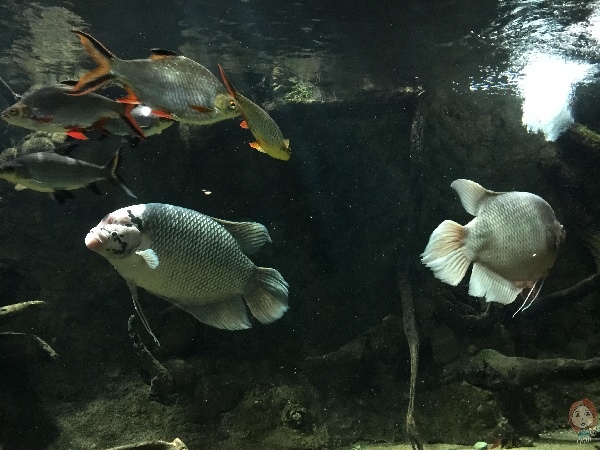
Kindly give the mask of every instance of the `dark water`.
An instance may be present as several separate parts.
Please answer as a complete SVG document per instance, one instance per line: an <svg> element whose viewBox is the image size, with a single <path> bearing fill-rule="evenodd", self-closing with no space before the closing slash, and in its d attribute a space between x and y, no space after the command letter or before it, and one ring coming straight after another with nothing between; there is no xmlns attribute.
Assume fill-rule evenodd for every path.
<svg viewBox="0 0 600 450"><path fill-rule="evenodd" d="M59 354L51 361L19 338L0 335L0 449L102 449L149 440L181 438L191 449L317 449L409 441L404 427L409 389L409 351L402 324L402 297L398 289L398 261L408 264L421 350L415 416L423 441L472 445L478 441L544 445L544 433L561 431L568 442L578 439L565 420L571 403L585 397L600 399L596 358L599 342L595 284L556 301L539 299L526 311L512 318L520 303L490 306L467 294L467 280L455 288L440 282L418 260L434 227L447 218L463 224L470 220L449 185L456 178L467 178L495 191L517 190L536 193L549 202L568 234L540 296L569 287L597 272L598 194L596 140L568 132L575 123L598 131L596 74L600 17L600 3L588 2L506 1L357 2L198 1L4 2L0 7L0 76L19 94L32 87L78 77L94 66L70 29L85 29L122 59L146 58L152 48L172 49L200 62L215 74L220 63L241 93L265 107L292 144L291 161L278 161L248 147L252 135L239 127L238 118L203 126L177 124L133 147L125 146L120 174L139 198L135 202L111 184L101 184L106 196L80 190L63 206L41 193L15 190L7 181L0 184L0 306L37 299L47 302L43 308L2 319L0 331L36 334ZM153 369L141 360L127 332L127 320L134 311L126 284L107 262L84 247L85 234L108 213L131 203L166 202L227 220L260 222L267 227L274 242L252 258L258 265L277 268L290 284L289 311L275 323L233 333L208 327L150 294L141 292L143 308L162 345L157 349L139 327L143 341L174 378L168 395L159 392ZM528 359L503 378L475 361L482 349ZM75 155L103 164L122 142L119 137L82 142ZM30 131L0 123L0 149L21 148ZM572 369L558 373L559 358L569 359ZM12 102L7 93L0 97L1 110ZM122 91L112 86L106 94L116 98Z"/></svg>

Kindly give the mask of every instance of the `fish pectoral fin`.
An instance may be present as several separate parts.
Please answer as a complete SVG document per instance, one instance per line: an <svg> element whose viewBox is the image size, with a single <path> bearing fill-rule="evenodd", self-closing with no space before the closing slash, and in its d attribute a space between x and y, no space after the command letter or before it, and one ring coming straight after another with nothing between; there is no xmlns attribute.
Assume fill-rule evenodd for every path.
<svg viewBox="0 0 600 450"><path fill-rule="evenodd" d="M200 113L205 113L214 112L214 109L209 107L207 107L200 105L195 105L191 104L187 106L191 107L190 108Z"/></svg>
<svg viewBox="0 0 600 450"><path fill-rule="evenodd" d="M246 120L242 120L240 123L240 127L244 129L249 129L249 126Z"/></svg>
<svg viewBox="0 0 600 450"><path fill-rule="evenodd" d="M75 139L82 140L87 140L88 138L82 131L76 130L70 130L66 132L67 135Z"/></svg>
<svg viewBox="0 0 600 450"><path fill-rule="evenodd" d="M270 268L257 267L250 281L247 286L244 297L249 308L253 316L257 318L263 324L270 323L280 318L288 309L288 284L277 270Z"/></svg>
<svg viewBox="0 0 600 450"><path fill-rule="evenodd" d="M258 142L252 142L248 144L250 145L249 146L262 153L266 153L264 149L262 149L262 148Z"/></svg>
<svg viewBox="0 0 600 450"><path fill-rule="evenodd" d="M230 330L237 330L246 329L251 327L248 317L246 308L241 295L236 295L231 298L213 303L198 305L192 303L169 299L167 300L195 317L198 321L216 328Z"/></svg>
<svg viewBox="0 0 600 450"><path fill-rule="evenodd" d="M145 249L147 250L140 251L136 251L135 254L142 257L144 261L148 266L151 269L156 269L159 265L159 260L158 256L154 250L150 249Z"/></svg>
<svg viewBox="0 0 600 450"><path fill-rule="evenodd" d="M251 254L257 252L266 242L271 243L272 241L265 226L259 223L253 222L232 222L220 219L214 218L212 219L224 227L233 237L237 242L241 250L245 254Z"/></svg>
<svg viewBox="0 0 600 450"><path fill-rule="evenodd" d="M158 346L161 346L157 338L152 331L140 305L139 300L137 286L133 281L126 279L127 284L131 293L133 302L134 303L134 307L139 317L147 332L151 335Z"/></svg>
<svg viewBox="0 0 600 450"><path fill-rule="evenodd" d="M49 123L53 121L55 117L51 116L41 116L34 119L38 122L45 123Z"/></svg>
<svg viewBox="0 0 600 450"><path fill-rule="evenodd" d="M177 118L177 116L168 112L160 110L153 109L152 108L151 113L159 117L171 120L176 120Z"/></svg>
<svg viewBox="0 0 600 450"><path fill-rule="evenodd" d="M475 262L473 268L469 284L469 295L486 298L486 302L497 302L503 304L508 304L513 302L522 289L518 287L512 282L499 275L480 263Z"/></svg>
<svg viewBox="0 0 600 450"><path fill-rule="evenodd" d="M464 208L468 213L474 216L477 216L483 205L486 204L488 200L501 194L501 193L494 192L486 189L477 183L473 181L465 179L457 179L451 183L451 187L457 192Z"/></svg>

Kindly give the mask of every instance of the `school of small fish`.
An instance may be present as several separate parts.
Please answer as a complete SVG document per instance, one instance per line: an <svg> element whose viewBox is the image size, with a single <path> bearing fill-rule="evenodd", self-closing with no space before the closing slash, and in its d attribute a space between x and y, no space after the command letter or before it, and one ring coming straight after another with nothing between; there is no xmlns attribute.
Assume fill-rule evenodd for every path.
<svg viewBox="0 0 600 450"><path fill-rule="evenodd" d="M265 226L252 222L232 222L207 216L199 212L169 204L147 203L123 207L105 216L85 237L85 246L108 260L125 280L130 290L135 309L149 334L159 342L143 312L138 297L139 287L187 312L204 324L227 330L241 330L251 326L251 316L264 324L278 320L288 309L288 284L277 270L256 266L248 257L271 239ZM80 140L88 139L90 132L144 139L160 133L177 122L204 125L242 116L241 128L249 129L255 139L249 146L276 159L287 161L291 155L290 145L277 124L264 109L237 91L219 64L222 82L201 64L173 51L154 49L148 59L121 60L87 32L72 29L97 67L76 80L32 89L22 96L12 93L17 101L0 114L7 123L35 131L59 132ZM565 232L548 203L537 195L525 192L493 192L470 180L459 179L452 182L465 210L475 218L464 226L449 220L442 222L432 233L421 260L442 282L458 286L472 264L468 294L494 302L510 304L526 289L527 295L518 312L529 307L539 294L544 279L553 266ZM26 189L46 193L60 203L73 196L70 192L85 186L100 194L96 182L106 180L118 186L128 195L137 198L118 175L121 147L105 165L96 165L68 155L75 145L69 144L54 151L26 154L0 164L0 178L14 184L17 190ZM95 92L111 83L120 86L126 91L124 97L115 100Z"/></svg>

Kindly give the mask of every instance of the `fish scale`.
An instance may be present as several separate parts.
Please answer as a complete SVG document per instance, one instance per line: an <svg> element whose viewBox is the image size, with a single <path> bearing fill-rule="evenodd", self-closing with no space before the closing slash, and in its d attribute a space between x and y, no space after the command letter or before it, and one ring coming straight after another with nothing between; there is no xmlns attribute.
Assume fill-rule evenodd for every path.
<svg viewBox="0 0 600 450"><path fill-rule="evenodd" d="M149 206L147 210L151 219L144 222L144 229L151 237L151 247L159 256L161 263L154 271L149 272L143 286L146 290L159 294L167 288L171 291L170 298L184 300L213 295L215 292L231 294L241 293L255 266L240 250L235 240L219 225L207 216L198 213L193 214L188 210L170 208L156 208ZM169 249L180 248L184 250L182 254L178 254L177 264L168 264L173 256ZM211 253L209 249L216 240L220 241L219 251ZM177 233L178 224L186 223L186 235ZM234 281L226 276L231 271L238 272L241 276ZM195 276L200 268L207 268L202 279Z"/></svg>
<svg viewBox="0 0 600 450"><path fill-rule="evenodd" d="M527 287L530 291L519 311L530 306L541 290L534 287L548 274L554 263L559 245L564 238L563 226L556 220L553 210L547 202L537 195L525 192L493 192L470 180L460 179L454 181L451 186L456 190L466 211L476 217L464 226L450 220L445 220L434 230L422 255L422 262L432 270L437 278L456 287L464 277L472 262L473 266L469 283L469 295L485 297L488 302L510 303Z"/></svg>
<svg viewBox="0 0 600 450"><path fill-rule="evenodd" d="M528 193L509 192L499 197L484 209L476 222L478 226L470 228L468 232L469 237L467 246L472 253L477 255L477 260L507 279L529 279L539 273L547 263L543 260L530 258L532 254L546 247L548 231L546 224L552 224L553 218L546 214L547 208L547 203L539 197ZM484 244L492 233L497 244L493 247ZM494 230L505 230L501 233L494 233ZM505 249L499 253L498 248Z"/></svg>
<svg viewBox="0 0 600 450"><path fill-rule="evenodd" d="M150 59L121 60L114 55L92 36L82 31L73 30L79 37L87 52L99 66L84 75L70 91L70 95L82 95L114 82L125 86L130 95L120 101L136 104L142 103L150 107L155 114L183 122L198 124L208 124L240 115L233 99L212 73L199 63L174 52L165 50L153 49Z"/></svg>
<svg viewBox="0 0 600 450"><path fill-rule="evenodd" d="M192 210L165 204L154 203L123 208L106 216L86 237L86 245L106 258L126 280L130 288L136 309L149 333L153 335L139 305L137 286L178 306L196 317L200 321L214 327L235 330L250 327L244 301L254 316L262 323L269 323L281 317L287 309L288 285L276 269L258 267L244 254L256 252L264 243L271 241L265 226L251 222L230 222L213 218Z"/></svg>
<svg viewBox="0 0 600 450"><path fill-rule="evenodd" d="M221 120L220 113L216 111L200 113L192 109L189 105L194 105L212 107L214 100L218 95L229 96L226 90L211 72L197 62L181 56L157 60L118 60L114 62L112 71L122 83L130 87L137 97L150 107L154 109L173 113L179 121L189 120L194 121L201 114L204 121Z"/></svg>

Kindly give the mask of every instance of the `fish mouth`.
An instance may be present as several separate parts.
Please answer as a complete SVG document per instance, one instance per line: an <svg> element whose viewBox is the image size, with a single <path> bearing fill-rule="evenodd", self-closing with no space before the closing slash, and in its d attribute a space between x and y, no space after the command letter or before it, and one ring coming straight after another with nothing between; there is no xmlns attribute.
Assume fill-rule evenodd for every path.
<svg viewBox="0 0 600 450"><path fill-rule="evenodd" d="M108 240L108 234L105 230L96 227L91 229L89 233L86 235L85 242L86 247L91 250L96 252L100 252Z"/></svg>

